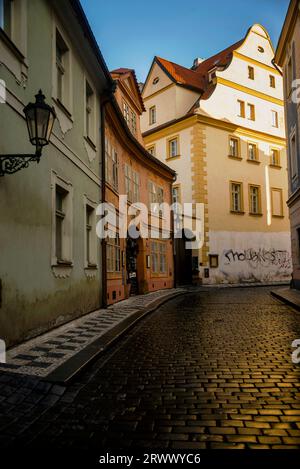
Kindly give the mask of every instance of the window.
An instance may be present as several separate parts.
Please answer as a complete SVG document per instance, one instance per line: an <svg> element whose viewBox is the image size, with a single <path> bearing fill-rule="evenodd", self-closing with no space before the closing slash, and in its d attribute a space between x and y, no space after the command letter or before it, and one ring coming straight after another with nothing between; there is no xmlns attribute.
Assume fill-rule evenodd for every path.
<svg viewBox="0 0 300 469"><path fill-rule="evenodd" d="M275 80L275 76L271 75L269 76L270 82L270 86L271 88L275 88L276 86Z"/></svg>
<svg viewBox="0 0 300 469"><path fill-rule="evenodd" d="M164 197L164 193L163 188L157 185L151 181L150 180L148 184L149 202L149 207L153 213L158 213L159 211L159 205L163 203Z"/></svg>
<svg viewBox="0 0 300 469"><path fill-rule="evenodd" d="M270 154L270 164L273 166L280 166L280 153L278 149L271 149Z"/></svg>
<svg viewBox="0 0 300 469"><path fill-rule="evenodd" d="M295 130L294 130L290 138L290 157L291 175L293 180L296 176L297 178L298 166L297 158L296 141L296 134Z"/></svg>
<svg viewBox="0 0 300 469"><path fill-rule="evenodd" d="M92 141L94 140L95 136L95 132L94 128L95 124L94 111L94 93L91 87L87 81L86 82L85 104L86 106L86 127L85 132L86 130L86 136Z"/></svg>
<svg viewBox="0 0 300 469"><path fill-rule="evenodd" d="M218 268L219 264L219 256L215 254L209 254L209 264L210 268Z"/></svg>
<svg viewBox="0 0 300 469"><path fill-rule="evenodd" d="M153 241L151 243L151 269L153 273L160 274L166 274L167 270L167 252L166 247L167 247L165 242L161 242Z"/></svg>
<svg viewBox="0 0 300 469"><path fill-rule="evenodd" d="M155 156L155 145L152 146L147 148L147 150L151 155Z"/></svg>
<svg viewBox="0 0 300 469"><path fill-rule="evenodd" d="M63 187L56 185L55 188L55 251L56 263L64 263L70 261L70 251L68 247L68 238L70 231L69 222L70 218L69 205L69 192Z"/></svg>
<svg viewBox="0 0 300 469"><path fill-rule="evenodd" d="M250 185L249 188L249 210L250 214L255 215L260 214L261 212L261 203L260 186Z"/></svg>
<svg viewBox="0 0 300 469"><path fill-rule="evenodd" d="M239 139L234 137L230 137L229 142L229 156L233 157L238 158L240 157L239 144Z"/></svg>
<svg viewBox="0 0 300 469"><path fill-rule="evenodd" d="M133 134L136 134L137 128L137 119L136 114L130 107L127 103L128 102L123 101L123 115L126 122L129 128Z"/></svg>
<svg viewBox="0 0 300 469"><path fill-rule="evenodd" d="M11 37L12 15L12 0L0 0L0 26L5 32L9 37Z"/></svg>
<svg viewBox="0 0 300 469"><path fill-rule="evenodd" d="M132 202L133 196L132 192L131 175L131 168L129 165L125 164L125 191L128 198L128 200Z"/></svg>
<svg viewBox="0 0 300 469"><path fill-rule="evenodd" d="M293 66L292 57L290 57L287 65L286 76L286 88L287 96L289 96L292 90L293 74Z"/></svg>
<svg viewBox="0 0 300 469"><path fill-rule="evenodd" d="M121 258L120 243L119 233L115 233L115 237L113 237L107 238L106 250L107 270L109 272L116 272L116 273L120 272L121 268L121 264L120 260Z"/></svg>
<svg viewBox="0 0 300 469"><path fill-rule="evenodd" d="M271 111L272 117L272 126L277 128L278 126L278 112L273 110Z"/></svg>
<svg viewBox="0 0 300 469"><path fill-rule="evenodd" d="M253 120L254 122L255 118L255 106L252 104L247 103L247 117L249 120Z"/></svg>
<svg viewBox="0 0 300 469"><path fill-rule="evenodd" d="M70 108L71 100L71 86L70 82L71 78L70 67L70 54L69 49L67 45L62 36L56 28L56 94L55 98L67 108Z"/></svg>
<svg viewBox="0 0 300 469"><path fill-rule="evenodd" d="M300 228L298 228L296 229L297 233L298 249L298 265L300 262Z"/></svg>
<svg viewBox="0 0 300 469"><path fill-rule="evenodd" d="M123 115L126 122L129 127L130 117L130 109L128 104L124 101L123 104Z"/></svg>
<svg viewBox="0 0 300 469"><path fill-rule="evenodd" d="M96 243L96 239L95 232L96 234L95 225L95 211L94 206L90 205L85 199L85 267L96 267L97 263Z"/></svg>
<svg viewBox="0 0 300 469"><path fill-rule="evenodd" d="M172 158L178 156L179 156L179 142L178 137L172 137L172 138L167 140L167 158Z"/></svg>
<svg viewBox="0 0 300 469"><path fill-rule="evenodd" d="M149 108L149 123L150 125L156 123L156 106L153 106Z"/></svg>
<svg viewBox="0 0 300 469"><path fill-rule="evenodd" d="M72 205L73 195L73 189L71 183L66 181L57 175L55 171L51 171L52 202L52 236L51 259L51 263L52 267L67 266L65 265L72 266L72 249L73 227L73 209Z"/></svg>
<svg viewBox="0 0 300 469"><path fill-rule="evenodd" d="M127 164L125 164L125 191L129 201L135 203L135 202L139 202L140 198L140 180L139 173L135 171Z"/></svg>
<svg viewBox="0 0 300 469"><path fill-rule="evenodd" d="M63 261L63 241L64 231L65 215L66 217L65 210L65 200L67 196L67 192L63 189L58 186L56 188L56 256L58 261Z"/></svg>
<svg viewBox="0 0 300 469"><path fill-rule="evenodd" d="M172 203L180 203L181 201L180 191L180 187L178 186L173 186L172 189Z"/></svg>
<svg viewBox="0 0 300 469"><path fill-rule="evenodd" d="M242 186L242 183L236 182L232 182L230 183L231 203L231 211L234 212L242 212L243 210Z"/></svg>
<svg viewBox="0 0 300 469"><path fill-rule="evenodd" d="M248 66L248 78L252 80L254 80L254 68L252 66Z"/></svg>
<svg viewBox="0 0 300 469"><path fill-rule="evenodd" d="M105 176L106 182L110 184L115 190L118 190L119 183L118 182L118 155L116 150L111 144L108 138L105 138Z"/></svg>
<svg viewBox="0 0 300 469"><path fill-rule="evenodd" d="M132 171L132 192L133 196L132 198L132 202L139 202L139 197L140 199L139 192L139 175L136 171Z"/></svg>
<svg viewBox="0 0 300 469"><path fill-rule="evenodd" d="M271 188L271 198L272 216L275 217L283 217L283 196L282 189L276 188Z"/></svg>
<svg viewBox="0 0 300 469"><path fill-rule="evenodd" d="M258 156L257 145L253 143L248 143L248 160L253 161L258 161Z"/></svg>
<svg viewBox="0 0 300 469"><path fill-rule="evenodd" d="M238 100L238 116L244 118L245 118L245 102L241 100Z"/></svg>

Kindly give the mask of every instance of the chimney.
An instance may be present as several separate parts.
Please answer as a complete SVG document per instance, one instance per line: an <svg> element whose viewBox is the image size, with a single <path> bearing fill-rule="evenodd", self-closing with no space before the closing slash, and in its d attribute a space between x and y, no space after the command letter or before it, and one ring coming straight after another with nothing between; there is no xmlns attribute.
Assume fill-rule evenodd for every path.
<svg viewBox="0 0 300 469"><path fill-rule="evenodd" d="M193 62L193 66L190 68L193 70L197 68L205 59L198 57L196 58L195 58Z"/></svg>

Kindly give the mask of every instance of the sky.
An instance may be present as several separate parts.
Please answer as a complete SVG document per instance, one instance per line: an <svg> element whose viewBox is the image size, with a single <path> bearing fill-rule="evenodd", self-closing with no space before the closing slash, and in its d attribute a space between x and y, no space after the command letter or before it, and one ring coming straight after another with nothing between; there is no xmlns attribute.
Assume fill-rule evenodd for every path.
<svg viewBox="0 0 300 469"><path fill-rule="evenodd" d="M139 81L145 80L154 56L157 55L190 68L195 57L207 58L224 49L244 37L249 27L255 23L260 23L267 29L275 48L277 43L288 6L289 0L189 0L81 0L82 4L107 65L110 70L121 67L131 68L135 69Z"/></svg>

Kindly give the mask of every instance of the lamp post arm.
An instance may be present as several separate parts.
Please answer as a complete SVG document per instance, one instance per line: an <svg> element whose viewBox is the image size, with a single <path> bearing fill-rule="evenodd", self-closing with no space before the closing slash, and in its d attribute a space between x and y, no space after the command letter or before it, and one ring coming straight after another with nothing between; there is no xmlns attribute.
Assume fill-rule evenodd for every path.
<svg viewBox="0 0 300 469"><path fill-rule="evenodd" d="M15 173L24 168L28 167L30 162L37 161L35 162L39 163L41 155L41 150L42 149L38 148L35 154L24 154L26 155L14 154L0 155L0 177L6 174L11 174Z"/></svg>

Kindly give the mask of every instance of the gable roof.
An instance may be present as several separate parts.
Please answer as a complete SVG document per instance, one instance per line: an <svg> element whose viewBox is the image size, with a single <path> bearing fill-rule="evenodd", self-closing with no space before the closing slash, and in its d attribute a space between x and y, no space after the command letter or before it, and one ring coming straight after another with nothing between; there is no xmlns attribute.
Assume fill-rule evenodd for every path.
<svg viewBox="0 0 300 469"><path fill-rule="evenodd" d="M207 99L215 87L216 86L208 81L208 72L215 67L220 67L225 68L231 63L233 51L239 48L244 41L244 38L228 47L222 51L207 59L202 62L194 69L190 69L157 56L155 57L154 61L159 64L171 79L171 80L177 84L187 88L193 89L201 93L201 99Z"/></svg>
<svg viewBox="0 0 300 469"><path fill-rule="evenodd" d="M165 71L172 81L179 85L181 85L185 87L194 89L198 91L202 92L203 90L202 84L197 73L193 70L184 67L180 65L157 56L153 59L159 64L164 71Z"/></svg>
<svg viewBox="0 0 300 469"><path fill-rule="evenodd" d="M135 94L140 106L142 113L146 110L144 106L143 98L142 98L139 84L134 69L124 68L119 68L111 71L111 75L114 80L118 82L121 81L125 81L125 79L130 78L131 78L134 90L134 94Z"/></svg>

